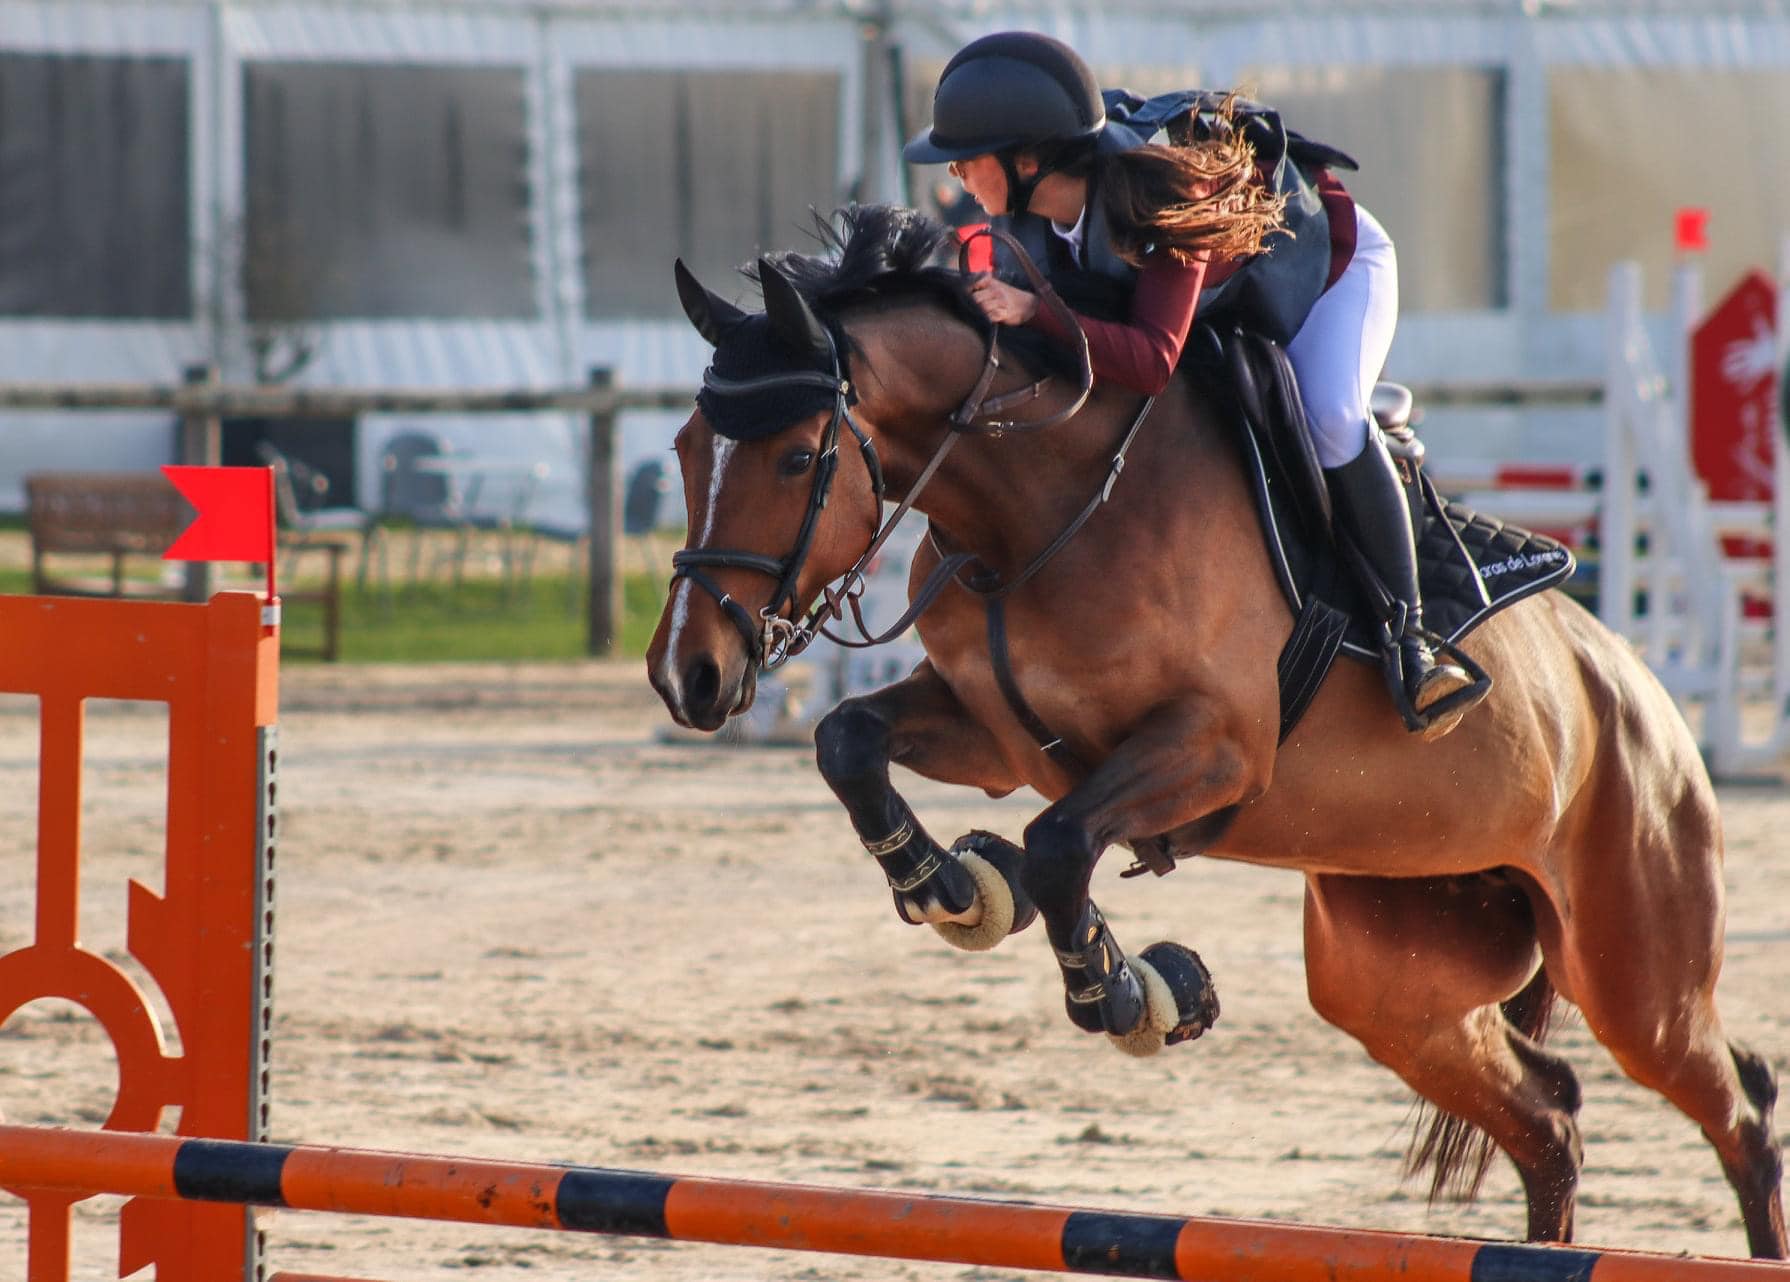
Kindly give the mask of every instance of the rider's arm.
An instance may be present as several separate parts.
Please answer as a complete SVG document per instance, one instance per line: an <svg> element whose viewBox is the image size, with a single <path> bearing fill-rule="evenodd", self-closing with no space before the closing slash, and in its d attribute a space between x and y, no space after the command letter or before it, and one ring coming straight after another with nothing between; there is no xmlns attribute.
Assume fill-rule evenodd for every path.
<svg viewBox="0 0 1790 1282"><path fill-rule="evenodd" d="M1100 380L1112 382L1145 395L1154 395L1165 389L1179 361L1205 277L1206 264L1203 260L1187 266L1173 261L1165 254L1152 257L1139 272L1127 321L1101 321L1077 314L1088 340L1094 375ZM1040 305L1027 323L1066 345L1073 339L1052 308Z"/></svg>

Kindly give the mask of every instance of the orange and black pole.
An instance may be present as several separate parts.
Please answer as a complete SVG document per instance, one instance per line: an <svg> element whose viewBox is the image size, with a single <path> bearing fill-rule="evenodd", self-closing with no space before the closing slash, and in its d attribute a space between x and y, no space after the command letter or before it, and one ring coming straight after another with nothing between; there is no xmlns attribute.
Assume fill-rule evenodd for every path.
<svg viewBox="0 0 1790 1282"><path fill-rule="evenodd" d="M1111 1212L987 1200L394 1153L0 1125L0 1186L194 1200L623 1235L1115 1276L1218 1282L1780 1282L1790 1279L1790 1267L1751 1261L1700 1259L1556 1247L1523 1246L1286 1224Z"/></svg>

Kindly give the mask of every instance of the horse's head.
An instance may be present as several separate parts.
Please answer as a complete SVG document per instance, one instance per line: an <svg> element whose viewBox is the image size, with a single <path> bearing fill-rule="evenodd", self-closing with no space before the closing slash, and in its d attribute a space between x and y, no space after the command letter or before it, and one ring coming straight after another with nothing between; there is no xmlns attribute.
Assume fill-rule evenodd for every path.
<svg viewBox="0 0 1790 1282"><path fill-rule="evenodd" d="M689 522L686 549L677 554L671 592L647 655L649 678L677 722L709 731L751 706L759 667L788 643L793 627L824 585L848 571L867 548L880 516L882 482L874 452L864 438L837 338L779 267L762 259L758 271L765 311L748 315L702 287L680 262L675 270L680 299L693 325L716 349L694 412L675 437Z"/></svg>

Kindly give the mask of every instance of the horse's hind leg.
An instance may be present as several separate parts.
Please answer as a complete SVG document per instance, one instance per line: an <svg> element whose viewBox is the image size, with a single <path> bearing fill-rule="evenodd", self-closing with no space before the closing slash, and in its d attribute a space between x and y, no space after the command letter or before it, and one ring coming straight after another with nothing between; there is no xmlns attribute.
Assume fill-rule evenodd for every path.
<svg viewBox="0 0 1790 1282"><path fill-rule="evenodd" d="M978 787L1001 796L1018 786L991 736L963 707L928 662L922 662L908 678L870 694L844 700L817 724L815 735L819 770L845 807L865 849L876 858L892 888L898 913L909 923L930 922L960 948L984 949L1029 923L1035 911L1017 888L1019 850L990 834L971 834L979 859L954 857L930 836L889 781L889 764L899 763L930 779ZM995 900L1001 901L993 917L984 916Z"/></svg>
<svg viewBox="0 0 1790 1282"><path fill-rule="evenodd" d="M1535 927L1526 893L1514 885L1488 878L1387 879L1315 875L1308 878L1304 929L1309 996L1318 1014L1357 1038L1367 1050L1445 1114L1423 1157L1434 1164L1433 1197L1453 1188L1472 1196L1490 1152L1471 1143L1475 1130L1497 1144L1516 1163L1527 1197L1530 1240L1570 1240L1581 1155L1578 1084L1569 1066L1511 1024L1501 1005L1529 983L1537 957Z"/></svg>
<svg viewBox="0 0 1790 1282"><path fill-rule="evenodd" d="M1790 1258L1790 1238L1787 1234L1781 1193L1783 1169L1782 1146L1773 1140L1773 1111L1778 1089L1774 1072L1761 1056L1736 1042L1727 1043L1744 1093L1756 1109L1756 1119L1742 1134L1742 1162L1734 1164L1723 1154L1724 1171L1738 1195L1752 1255L1770 1258Z"/></svg>
<svg viewBox="0 0 1790 1282"><path fill-rule="evenodd" d="M1777 1090L1773 1072L1760 1056L1725 1039L1709 988L1684 994L1683 1000L1664 1003L1638 990L1648 983L1640 974L1626 974L1627 961L1612 953L1608 972L1577 980L1576 996L1590 1028L1632 1079L1663 1094L1701 1126L1737 1196L1751 1255L1779 1259L1787 1257L1786 1229L1781 1196L1783 1157L1773 1134L1772 1119Z"/></svg>
<svg viewBox="0 0 1790 1282"><path fill-rule="evenodd" d="M1703 1129L1737 1195L1752 1255L1784 1259L1789 1252L1781 1196L1783 1158L1771 1126L1777 1085L1765 1060L1727 1040L1713 999L1722 953L1723 908L1714 799L1695 793L1652 829L1643 827L1645 812L1628 799L1619 807L1608 807L1601 837L1614 850L1626 835L1648 875L1621 875L1624 866L1606 858L1586 865L1583 882L1569 886L1566 901L1572 905L1555 929L1543 930L1551 970L1583 1013L1588 1027L1632 1079L1662 1093ZM1634 826L1625 834L1616 825L1624 821Z"/></svg>

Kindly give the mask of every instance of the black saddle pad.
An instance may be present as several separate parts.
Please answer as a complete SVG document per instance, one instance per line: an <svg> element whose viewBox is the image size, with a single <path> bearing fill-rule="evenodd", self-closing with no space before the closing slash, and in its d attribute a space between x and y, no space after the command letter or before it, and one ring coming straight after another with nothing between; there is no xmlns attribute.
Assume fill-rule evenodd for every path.
<svg viewBox="0 0 1790 1282"><path fill-rule="evenodd" d="M1474 510L1456 500L1439 500L1440 517L1426 506L1426 518L1418 545L1420 581L1425 598L1427 624L1450 642L1457 642L1495 612L1527 596L1561 584L1572 575L1577 565L1572 551L1556 539Z"/></svg>
<svg viewBox="0 0 1790 1282"><path fill-rule="evenodd" d="M1572 551L1555 539L1476 511L1458 501L1442 499L1421 471L1416 479L1423 491L1423 521L1416 531L1420 582L1424 600L1426 626L1452 644L1458 644L1491 615L1526 596L1562 584L1576 569ZM1366 597L1342 564L1331 544L1314 539L1297 511L1292 487L1273 473L1248 426L1238 423L1239 435L1278 580L1291 608L1297 615L1312 594L1345 614L1349 621L1341 649L1360 660L1379 662L1378 625Z"/></svg>

